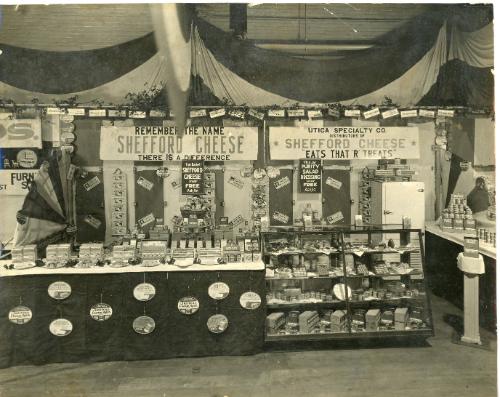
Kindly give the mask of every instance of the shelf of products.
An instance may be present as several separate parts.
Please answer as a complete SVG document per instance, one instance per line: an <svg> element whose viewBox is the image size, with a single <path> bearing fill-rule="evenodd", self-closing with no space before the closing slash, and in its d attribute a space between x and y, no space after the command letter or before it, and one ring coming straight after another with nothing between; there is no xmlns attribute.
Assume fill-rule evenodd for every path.
<svg viewBox="0 0 500 397"><path fill-rule="evenodd" d="M428 337L433 335L433 326L423 266L423 254L422 233L419 229L380 229L362 227L309 231L293 229L268 231L261 233L262 257L266 265L266 298L268 314L266 324L266 341L326 340L340 338L370 338L408 336Z"/></svg>

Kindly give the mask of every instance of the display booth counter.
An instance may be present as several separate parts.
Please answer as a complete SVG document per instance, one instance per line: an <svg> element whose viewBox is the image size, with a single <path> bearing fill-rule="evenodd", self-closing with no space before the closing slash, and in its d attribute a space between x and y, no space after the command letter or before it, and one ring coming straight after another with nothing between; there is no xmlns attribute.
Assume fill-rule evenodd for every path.
<svg viewBox="0 0 500 397"><path fill-rule="evenodd" d="M443 230L434 222L426 223L425 243L428 284L433 294L448 300L458 307L463 308L464 285L462 272L457 267L457 258L464 250L464 236L468 234L464 231L452 230ZM496 246L480 240L478 252L484 257L484 273L479 278L479 314L480 325L496 333Z"/></svg>
<svg viewBox="0 0 500 397"><path fill-rule="evenodd" d="M139 266L122 268L105 267L86 269L63 268L59 269L34 268L22 270L4 269L3 262L0 274L0 367L28 364L157 359L176 357L253 354L262 351L264 341L265 303L265 266L260 262L219 265L193 265L187 268L165 265L149 268Z"/></svg>

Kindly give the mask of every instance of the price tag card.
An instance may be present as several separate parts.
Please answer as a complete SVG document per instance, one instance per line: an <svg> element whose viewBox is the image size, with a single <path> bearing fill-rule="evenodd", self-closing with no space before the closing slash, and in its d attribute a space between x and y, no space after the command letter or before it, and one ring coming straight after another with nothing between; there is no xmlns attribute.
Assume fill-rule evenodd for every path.
<svg viewBox="0 0 500 397"><path fill-rule="evenodd" d="M418 117L416 108L415 110L409 110L401 111L400 116L401 118L405 118Z"/></svg>
<svg viewBox="0 0 500 397"><path fill-rule="evenodd" d="M380 115L380 111L378 107L377 107L363 113L364 118L367 119Z"/></svg>
<svg viewBox="0 0 500 397"><path fill-rule="evenodd" d="M243 111L236 109L234 109L229 111L229 115L232 117L240 119L245 119L245 113Z"/></svg>
<svg viewBox="0 0 500 397"><path fill-rule="evenodd" d="M347 117L358 117L362 114L361 113L359 109L351 109L349 110L345 110L344 114L346 118Z"/></svg>
<svg viewBox="0 0 500 397"><path fill-rule="evenodd" d="M214 110L209 112L209 115L211 119L216 118L224 116L226 113L225 107L220 109Z"/></svg>
<svg viewBox="0 0 500 397"><path fill-rule="evenodd" d="M438 109L438 114L437 112L438 117L454 117L454 110L450 109Z"/></svg>
<svg viewBox="0 0 500 397"><path fill-rule="evenodd" d="M201 109L199 110L191 110L189 113L189 117L192 118L204 117L208 114L207 113L206 109Z"/></svg>
<svg viewBox="0 0 500 397"><path fill-rule="evenodd" d="M268 111L268 116L271 117L285 117L285 110L283 109L271 109L269 110Z"/></svg>
<svg viewBox="0 0 500 397"><path fill-rule="evenodd" d="M275 211L272 216L273 219L281 223L286 224L289 222L289 216L278 211Z"/></svg>
<svg viewBox="0 0 500 397"><path fill-rule="evenodd" d="M153 213L150 213L137 221L138 225L141 227L143 227L155 221L156 218L155 217Z"/></svg>
<svg viewBox="0 0 500 397"><path fill-rule="evenodd" d="M85 116L85 108L68 108L67 114L69 115L76 116Z"/></svg>
<svg viewBox="0 0 500 397"><path fill-rule="evenodd" d="M308 117L309 119L313 119L322 118L323 116L322 111L320 110L308 110Z"/></svg>
<svg viewBox="0 0 500 397"><path fill-rule="evenodd" d="M235 227L239 225L245 221L245 220L241 215L237 215L231 222L232 226Z"/></svg>
<svg viewBox="0 0 500 397"><path fill-rule="evenodd" d="M382 117L383 119L387 119L399 115L399 113L398 109L394 108L396 109L391 109L384 112L382 112Z"/></svg>
<svg viewBox="0 0 500 397"><path fill-rule="evenodd" d="M338 222L344 219L343 213L340 211L337 212L327 217L327 222L331 224L337 223Z"/></svg>
<svg viewBox="0 0 500 397"><path fill-rule="evenodd" d="M91 190L100 184L101 182L98 176L95 176L83 184L84 187L86 191L90 191Z"/></svg>
<svg viewBox="0 0 500 397"><path fill-rule="evenodd" d="M254 109L249 109L248 111L248 115L249 115L260 120L263 120L265 115L265 114Z"/></svg>
<svg viewBox="0 0 500 397"><path fill-rule="evenodd" d="M233 176L232 176L228 179L228 183L238 188L238 189L242 189L244 186L244 182L240 179Z"/></svg>
<svg viewBox="0 0 500 397"><path fill-rule="evenodd" d="M107 114L106 109L89 109L89 117L106 117Z"/></svg>
<svg viewBox="0 0 500 397"><path fill-rule="evenodd" d="M331 177L328 177L325 182L328 185L336 189L341 189L343 183Z"/></svg>
<svg viewBox="0 0 500 397"><path fill-rule="evenodd" d="M85 222L91 226L96 229L99 229L102 223L100 220L91 215L87 215L84 219Z"/></svg>
<svg viewBox="0 0 500 397"><path fill-rule="evenodd" d="M140 176L137 181L137 184L149 191L154 187L154 183L148 180L142 176Z"/></svg>
<svg viewBox="0 0 500 397"><path fill-rule="evenodd" d="M284 176L286 177L281 178L273 183L276 190L278 190L286 186L291 183L291 182L288 176Z"/></svg>
<svg viewBox="0 0 500 397"><path fill-rule="evenodd" d="M419 115L420 117L435 118L435 112L431 110L421 109L419 111Z"/></svg>
<svg viewBox="0 0 500 397"><path fill-rule="evenodd" d="M142 119L146 118L146 112L144 111L130 111L129 113L129 117L131 118L138 119Z"/></svg>
<svg viewBox="0 0 500 397"><path fill-rule="evenodd" d="M303 109L291 109L287 110L288 117L305 117L305 110Z"/></svg>

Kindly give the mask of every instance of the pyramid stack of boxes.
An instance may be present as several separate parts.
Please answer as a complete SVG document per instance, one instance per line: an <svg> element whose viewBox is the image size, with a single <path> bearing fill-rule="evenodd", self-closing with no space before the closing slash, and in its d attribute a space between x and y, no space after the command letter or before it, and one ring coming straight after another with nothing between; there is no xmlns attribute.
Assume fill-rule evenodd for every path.
<svg viewBox="0 0 500 397"><path fill-rule="evenodd" d="M451 230L475 232L476 228L476 222L472 214L472 210L468 207L466 198L461 194L452 194L449 203L448 208L442 210L441 223L441 228L444 230Z"/></svg>

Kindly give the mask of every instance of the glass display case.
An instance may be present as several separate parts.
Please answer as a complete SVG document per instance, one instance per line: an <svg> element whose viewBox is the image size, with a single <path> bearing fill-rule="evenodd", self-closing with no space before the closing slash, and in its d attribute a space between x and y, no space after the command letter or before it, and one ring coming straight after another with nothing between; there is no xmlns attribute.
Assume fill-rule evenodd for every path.
<svg viewBox="0 0 500 397"><path fill-rule="evenodd" d="M359 227L338 229L319 228L313 231L293 229L262 232L262 256L266 266L267 306L266 341L297 340L314 340L344 338L405 336L433 336L433 326L428 293L424 277L422 233L419 229L392 229Z"/></svg>

